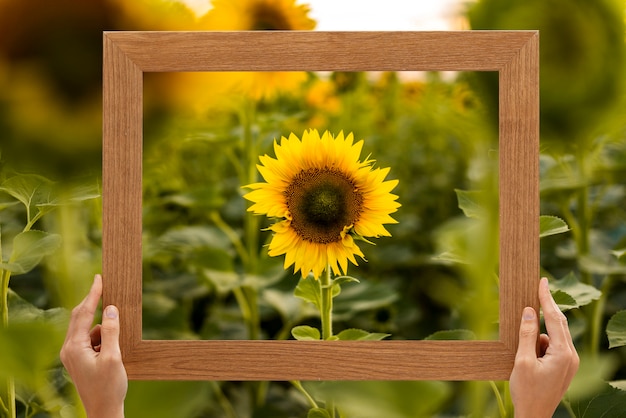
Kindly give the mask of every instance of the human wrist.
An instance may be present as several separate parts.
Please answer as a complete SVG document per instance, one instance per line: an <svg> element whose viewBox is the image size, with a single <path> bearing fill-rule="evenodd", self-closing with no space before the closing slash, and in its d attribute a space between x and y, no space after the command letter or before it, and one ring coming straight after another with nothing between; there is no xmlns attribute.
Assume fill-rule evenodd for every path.
<svg viewBox="0 0 626 418"><path fill-rule="evenodd" d="M526 411L515 409L514 414L514 418L552 418L554 414L550 413L544 413L546 412L531 410L533 411Z"/></svg>
<svg viewBox="0 0 626 418"><path fill-rule="evenodd" d="M91 410L86 411L87 417L90 418L124 418L124 408L122 404L121 406L115 407L110 406L106 408L95 408Z"/></svg>

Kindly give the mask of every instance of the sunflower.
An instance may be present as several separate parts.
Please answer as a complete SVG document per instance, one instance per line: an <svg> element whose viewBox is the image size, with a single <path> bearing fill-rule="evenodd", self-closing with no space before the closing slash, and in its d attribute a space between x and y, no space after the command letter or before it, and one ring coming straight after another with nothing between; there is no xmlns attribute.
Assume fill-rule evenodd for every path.
<svg viewBox="0 0 626 418"><path fill-rule="evenodd" d="M216 30L311 30L315 28L315 21L308 17L309 5L297 5L295 0L213 0L211 10L203 17L202 22L207 29Z"/></svg>
<svg viewBox="0 0 626 418"><path fill-rule="evenodd" d="M313 30L317 23L307 15L310 10L309 6L296 4L296 0L212 0L212 7L200 21L200 28L208 30L236 30L240 31L259 30ZM220 77L219 83L229 86L233 92L247 96L255 100L266 99L271 99L279 93L286 93L294 91L307 79L307 74L303 72L232 72Z"/></svg>
<svg viewBox="0 0 626 418"><path fill-rule="evenodd" d="M347 274L348 260L357 266L356 256L365 259L354 238L391 236L383 225L397 222L389 215L400 207L396 196L390 193L399 182L395 180L384 181L390 168L372 168L373 160L359 161L363 140L354 144L353 133L344 137L343 131L334 138L327 130L321 137L316 129L304 131L301 141L293 132L288 138L282 137L280 144L274 143L275 159L267 155L260 157L260 163L257 167L265 181L244 186L252 190L243 197L253 202L248 211L279 219L269 229L274 233L269 246L269 256L285 255L284 268L294 265L294 273L300 272L304 277L311 272L317 279L328 265L335 275Z"/></svg>

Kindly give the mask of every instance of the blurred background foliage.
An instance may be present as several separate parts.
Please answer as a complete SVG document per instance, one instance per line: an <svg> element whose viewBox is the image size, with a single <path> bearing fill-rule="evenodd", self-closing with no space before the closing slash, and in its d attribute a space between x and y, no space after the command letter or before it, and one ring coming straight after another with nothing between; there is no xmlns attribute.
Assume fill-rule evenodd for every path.
<svg viewBox="0 0 626 418"><path fill-rule="evenodd" d="M144 168L144 338L188 339L287 338L293 325L316 324L315 311L292 295L298 278L282 270L282 260L265 256L266 221L246 214L240 186L255 181L258 154L272 153L272 140L307 129L353 132L381 167L390 166L402 206L390 231L394 235L364 249L368 262L350 270L362 283L346 286L334 304L337 330L353 327L392 334L392 338L497 338L497 192L494 175L497 169L497 75L492 73L426 74L382 73L199 74L195 73L145 75ZM177 1L67 0L5 0L0 2L0 221L2 244L3 323L0 333L0 416L13 414L8 405L14 403L17 417L84 416L79 401L56 356L67 327L67 311L82 299L101 263L101 61L102 30L312 30L315 26L307 6L290 0L218 0L204 17ZM541 214L557 217L542 220L541 273L549 277L555 297L567 314L583 364L556 417L620 417L626 408L626 175L624 1L612 0L481 0L467 4L464 13L471 29L540 29L541 49ZM306 389L322 402L331 397L345 417L513 416L505 382L304 382ZM287 382L131 382L126 405L128 417L306 417L308 404L298 390Z"/></svg>

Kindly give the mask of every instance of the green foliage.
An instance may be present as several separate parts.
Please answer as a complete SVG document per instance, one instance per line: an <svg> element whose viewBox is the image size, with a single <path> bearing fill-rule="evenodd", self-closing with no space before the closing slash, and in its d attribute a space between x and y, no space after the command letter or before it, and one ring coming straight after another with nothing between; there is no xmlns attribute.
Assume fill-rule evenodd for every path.
<svg viewBox="0 0 626 418"><path fill-rule="evenodd" d="M390 336L392 334L376 333L372 333L359 329L350 328L352 329L347 329L340 332L336 335L336 340L353 341L377 341L382 340Z"/></svg>
<svg viewBox="0 0 626 418"><path fill-rule="evenodd" d="M432 334L425 338L425 340L475 340L476 338L475 334L471 330L457 329L455 330L448 330L438 331Z"/></svg>
<svg viewBox="0 0 626 418"><path fill-rule="evenodd" d="M295 327L291 330L291 333L296 340L305 341L318 341L321 339L321 335L320 331L316 328L308 326L303 325Z"/></svg>
<svg viewBox="0 0 626 418"><path fill-rule="evenodd" d="M207 408L207 400L213 396L210 382L168 382L130 381L125 406L125 414L130 417L135 416L148 416L156 418L169 418L174 416L183 418L198 416Z"/></svg>
<svg viewBox="0 0 626 418"><path fill-rule="evenodd" d="M562 310L567 310L581 307L587 305L601 297L601 293L596 287L581 283L575 275L571 272L560 280L555 280L550 283L550 289L554 294L555 300L561 309Z"/></svg>
<svg viewBox="0 0 626 418"><path fill-rule="evenodd" d="M0 358L0 378L14 377L30 388L41 388L45 382L46 376L45 372L57 365L58 354L65 336L65 329L69 318L67 311L59 308L54 308L47 310L38 309L18 296L15 292L9 291L8 298L10 317L10 325L6 328L0 328L0 350L3 354Z"/></svg>
<svg viewBox="0 0 626 418"><path fill-rule="evenodd" d="M360 382L326 382L321 384L307 383L306 387L313 393L322 398L331 399L346 416L353 417L373 418L383 416L391 418L422 417L433 416L448 398L451 394L450 387L446 382L399 382L389 381L379 382L364 381Z"/></svg>
<svg viewBox="0 0 626 418"><path fill-rule="evenodd" d="M61 239L60 235L54 234L49 234L42 231L29 230L21 233L14 237L12 251L7 263L0 263L0 269L11 272L13 275L24 274L30 271L34 268L41 262L42 258L53 253L59 248Z"/></svg>
<svg viewBox="0 0 626 418"><path fill-rule="evenodd" d="M607 335L609 340L609 348L620 347L626 345L626 311L620 311L611 317L607 325L606 330Z"/></svg>
<svg viewBox="0 0 626 418"><path fill-rule="evenodd" d="M498 266L497 113L498 85L496 72L458 74L360 73L309 74L301 90L253 103L236 98L215 98L211 106L198 106L199 99L214 95L210 88L193 86L193 93L178 88L182 83L176 74L145 74L144 175L143 180L143 337L149 339L322 339L320 308L325 290L331 294L335 340L425 339L434 340L498 339ZM626 267L626 128L623 117L625 62L623 5L613 0L576 1L566 0L479 0L468 9L472 29L540 29L541 52L541 213L540 224L542 274L549 276L552 293L568 317L582 363L578 376L557 416L617 416L624 411ZM10 84L0 76L0 123L0 132L24 144L3 145L0 178L1 276L6 289L7 326L0 329L0 378L15 378L18 416L54 416L77 401L56 357L62 340L68 312L58 308L82 297L85 284L77 277L100 267L101 213L97 179L76 185L66 179L68 173L98 170L100 135L99 94L87 98L66 87L76 85L56 72L42 80L22 63L4 72L5 59L0 60L0 74L9 74ZM350 132L365 140L364 150L401 181L395 191L403 204L389 229L392 237L378 239L375 246L358 241L367 258L325 286L319 279L297 277L283 270L282 260L267 256L268 222L248 214L240 186L257 181L258 155L271 154L273 140L306 128ZM301 416L328 418L335 409L343 417L497 416L501 413L493 387L506 399L502 384L427 382L305 382L310 399L294 383L276 382L131 382L126 407L128 416L224 417ZM36 174L9 170L6 159L19 170L21 161L46 162ZM159 23L166 5L153 1L158 18L137 24L144 26ZM80 22L81 14L61 5L55 23L65 14ZM14 106L14 97L37 96L33 106ZM65 173L58 183L41 176L50 170ZM4 404L10 390L0 383ZM17 149L25 149L34 155L17 156ZM54 97L55 89L64 93L61 102ZM100 68L89 79L100 80Z"/></svg>
<svg viewBox="0 0 626 418"><path fill-rule="evenodd" d="M496 0L482 0L471 6L468 15L472 29L515 29L540 30L540 63L541 129L542 141L551 141L551 150L560 149L574 150L578 144L589 144L601 125L611 121L619 107L624 84L625 61L623 4L616 0L575 1L567 0L515 0L504 2ZM484 73L477 75L491 102L497 101L497 78Z"/></svg>
<svg viewBox="0 0 626 418"><path fill-rule="evenodd" d="M539 237L542 238L549 236L567 232L569 229L568 225L563 220L559 218L554 216L542 215L540 218L540 232Z"/></svg>

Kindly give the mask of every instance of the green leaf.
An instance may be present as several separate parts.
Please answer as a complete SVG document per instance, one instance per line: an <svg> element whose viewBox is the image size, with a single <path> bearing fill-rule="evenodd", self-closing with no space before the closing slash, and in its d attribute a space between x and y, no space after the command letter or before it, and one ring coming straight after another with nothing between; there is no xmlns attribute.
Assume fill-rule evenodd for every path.
<svg viewBox="0 0 626 418"><path fill-rule="evenodd" d="M580 282L574 274L571 272L560 280L550 281L550 287L551 291L556 293L556 295L560 300L564 308L572 309L587 305L601 296L601 292L597 288ZM557 291L561 291L571 297L575 302L575 303L561 295L558 294Z"/></svg>
<svg viewBox="0 0 626 418"><path fill-rule="evenodd" d="M321 383L313 382L305 382L307 391L316 398L333 400L335 404L345 417L382 417L387 418L428 417L437 416L445 402L450 400L452 392L452 386L449 382L431 381L334 381Z"/></svg>
<svg viewBox="0 0 626 418"><path fill-rule="evenodd" d="M55 308L44 310L38 308L22 298L15 292L11 289L8 290L9 321L11 324L24 323L31 323L39 321L47 321L52 324L58 324L60 328L65 329L69 318L69 312L62 308Z"/></svg>
<svg viewBox="0 0 626 418"><path fill-rule="evenodd" d="M345 283L361 283L358 279L351 276L339 276L333 279L333 284L340 285L341 285Z"/></svg>
<svg viewBox="0 0 626 418"><path fill-rule="evenodd" d="M613 387L619 389L623 391L626 391L626 380L617 380L619 381L615 381L607 382Z"/></svg>
<svg viewBox="0 0 626 418"><path fill-rule="evenodd" d="M551 291L552 296L561 311L566 311L572 309L580 307L574 298L568 294L560 290L555 291Z"/></svg>
<svg viewBox="0 0 626 418"><path fill-rule="evenodd" d="M618 312L611 317L607 325L606 330L609 342L609 348L620 347L626 345L626 310Z"/></svg>
<svg viewBox="0 0 626 418"><path fill-rule="evenodd" d="M540 238L553 235L560 234L566 232L570 230L566 222L560 218L554 216L542 215L540 218Z"/></svg>
<svg viewBox="0 0 626 418"><path fill-rule="evenodd" d="M56 362L66 332L69 312L60 308L42 310L34 306L9 289L8 297L9 311L9 326L5 328L0 327L0 378L12 376L32 389L45 382L49 370Z"/></svg>
<svg viewBox="0 0 626 418"><path fill-rule="evenodd" d="M61 243L61 237L57 234L51 234L41 231L32 230L23 232L15 236L13 243L13 249L10 257L7 263L1 263L0 268L11 272L16 275L27 273L39 264L43 257L51 254L59 248Z"/></svg>
<svg viewBox="0 0 626 418"><path fill-rule="evenodd" d="M307 278L301 277L298 284L294 290L294 295L299 298L311 303L314 304L319 311L321 304L321 286L319 281L311 277Z"/></svg>
<svg viewBox="0 0 626 418"><path fill-rule="evenodd" d="M619 359L611 354L601 353L598 355L591 355L582 351L579 353L580 359L580 366L575 376L568 389L568 394L571 399L584 399L591 396L594 396L601 391L604 386L606 386L606 381L613 376L616 370L619 366ZM597 415L590 415L591 418Z"/></svg>
<svg viewBox="0 0 626 418"><path fill-rule="evenodd" d="M433 256L433 260L445 263L460 264L469 264L467 258L453 251L447 251L435 256Z"/></svg>
<svg viewBox="0 0 626 418"><path fill-rule="evenodd" d="M282 291L271 288L269 289L263 289L261 293L263 301L275 309L280 315L284 322L296 321L301 317L300 313L304 305L301 300L293 297L293 293L290 291ZM316 311L311 305L305 305L313 311Z"/></svg>
<svg viewBox="0 0 626 418"><path fill-rule="evenodd" d="M12 376L22 381L28 385L35 386L43 382L47 371L55 363L64 338L64 331L44 322L10 324L8 328L0 329L0 351L2 355L0 359L0 377L7 377Z"/></svg>
<svg viewBox="0 0 626 418"><path fill-rule="evenodd" d="M94 183L88 184L81 184L69 187L67 190L64 190L61 196L56 196L52 199L52 195L44 202L37 202L36 205L42 209L46 207L53 207L99 198L101 195L101 191L98 185Z"/></svg>
<svg viewBox="0 0 626 418"><path fill-rule="evenodd" d="M615 250L611 251L611 254L615 256L619 261L626 261L626 248L621 248L623 249Z"/></svg>
<svg viewBox="0 0 626 418"><path fill-rule="evenodd" d="M626 254L626 248L622 248L620 249L611 251L612 254L615 255L618 259L625 258Z"/></svg>
<svg viewBox="0 0 626 418"><path fill-rule="evenodd" d="M216 394L222 395L221 390L216 382L190 381L145 381L129 380L128 393L124 402L125 416L132 417L166 418L179 417L190 417L199 416L200 411L210 410L214 406Z"/></svg>
<svg viewBox="0 0 626 418"><path fill-rule="evenodd" d="M626 274L626 266L621 260L612 258L608 259L594 255L584 255L579 258L579 262L581 269L592 274L607 275L619 275Z"/></svg>
<svg viewBox="0 0 626 418"><path fill-rule="evenodd" d="M336 335L338 340L351 341L378 341L384 339L392 334L378 333L370 333L366 331L360 329L351 328L342 331Z"/></svg>
<svg viewBox="0 0 626 418"><path fill-rule="evenodd" d="M425 340L475 340L476 336L474 332L464 329L457 329L453 330L448 330L438 331L432 334L425 338Z"/></svg>
<svg viewBox="0 0 626 418"><path fill-rule="evenodd" d="M458 206L468 218L482 218L485 212L485 208L479 203L484 197L484 192L476 191L466 191L458 189L454 189L456 193L458 202Z"/></svg>
<svg viewBox="0 0 626 418"><path fill-rule="evenodd" d="M307 418L331 418L329 413L327 410L320 408L313 408L309 410L307 414Z"/></svg>
<svg viewBox="0 0 626 418"><path fill-rule="evenodd" d="M20 174L9 178L2 183L0 190L12 196L23 204L28 208L40 204L49 203L52 199L51 193L52 183L51 181L41 176L32 174Z"/></svg>
<svg viewBox="0 0 626 418"><path fill-rule="evenodd" d="M398 294L391 286L383 282L364 281L357 286L350 286L343 289L341 295L334 300L333 315L336 320L345 320L350 318L360 312L376 309L390 305L398 299Z"/></svg>
<svg viewBox="0 0 626 418"><path fill-rule="evenodd" d="M571 408L577 418L616 417L614 418L623 417L623 411L626 411L626 391L615 387L608 383L598 380L596 390L587 397L582 399L576 399L569 404Z"/></svg>
<svg viewBox="0 0 626 418"><path fill-rule="evenodd" d="M321 337L320 331L316 328L304 325L294 327L291 331L292 336L297 340L302 341L320 341Z"/></svg>
<svg viewBox="0 0 626 418"><path fill-rule="evenodd" d="M9 202L0 202L0 211L12 206L18 205L21 202L17 201L11 201Z"/></svg>

